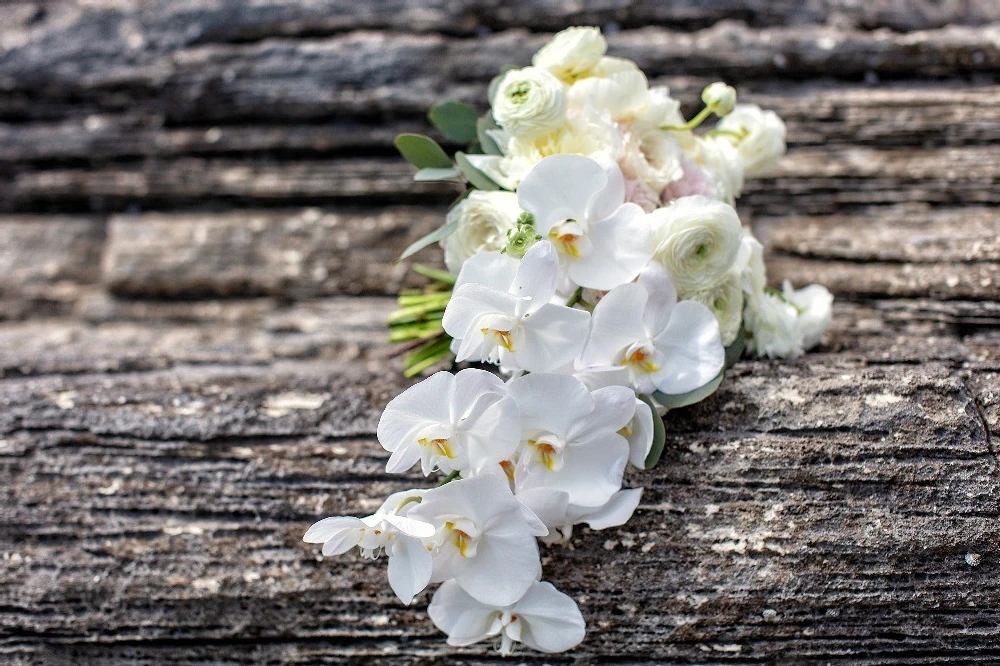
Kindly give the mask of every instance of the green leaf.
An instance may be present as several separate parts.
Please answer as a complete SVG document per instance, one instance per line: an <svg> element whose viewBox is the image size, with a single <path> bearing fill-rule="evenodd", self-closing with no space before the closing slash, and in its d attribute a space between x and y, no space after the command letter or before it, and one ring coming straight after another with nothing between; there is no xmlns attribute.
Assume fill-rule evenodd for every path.
<svg viewBox="0 0 1000 666"><path fill-rule="evenodd" d="M451 285L455 285L456 277L450 273L446 271L435 269L419 264L414 264L410 269L419 274L435 281ZM437 292L440 294L446 293L444 292Z"/></svg>
<svg viewBox="0 0 1000 666"><path fill-rule="evenodd" d="M724 368L729 369L741 358L746 348L746 342L745 331L742 324L734 342L725 348L725 363Z"/></svg>
<svg viewBox="0 0 1000 666"><path fill-rule="evenodd" d="M417 134L399 134L394 142L397 149L404 158L419 169L430 168L446 169L453 166L451 161L439 144L429 137Z"/></svg>
<svg viewBox="0 0 1000 666"><path fill-rule="evenodd" d="M420 251L426 247L447 237L453 233L457 227L457 220L447 223L413 243L400 255L399 260L405 259Z"/></svg>
<svg viewBox="0 0 1000 666"><path fill-rule="evenodd" d="M469 106L455 101L446 101L433 106L428 114L428 119L447 139L456 143L467 144L472 142L476 139L477 121L477 115L475 110Z"/></svg>
<svg viewBox="0 0 1000 666"><path fill-rule="evenodd" d="M445 168L422 168L414 175L414 181L421 182L450 180L458 177L462 175L461 171L457 168L453 167Z"/></svg>
<svg viewBox="0 0 1000 666"><path fill-rule="evenodd" d="M657 414L657 409L650 396L637 394L637 397L648 405L652 411L653 419L653 442L650 450L644 462L644 469L650 469L656 465L662 454L665 445L666 433L662 418Z"/></svg>
<svg viewBox="0 0 1000 666"><path fill-rule="evenodd" d="M721 370L717 376L704 385L689 392L681 394L667 394L657 391L653 393L653 398L659 403L665 407L672 409L688 406L700 402L714 393L722 382L725 370Z"/></svg>
<svg viewBox="0 0 1000 666"><path fill-rule="evenodd" d="M496 142L486 131L500 129L491 113L488 113L478 120L476 125L477 129L477 138L480 146L485 154L501 156L504 153Z"/></svg>
<svg viewBox="0 0 1000 666"><path fill-rule="evenodd" d="M501 189L496 183L470 163L464 153L456 152L455 159L458 167L471 185L477 189L488 191L495 191Z"/></svg>

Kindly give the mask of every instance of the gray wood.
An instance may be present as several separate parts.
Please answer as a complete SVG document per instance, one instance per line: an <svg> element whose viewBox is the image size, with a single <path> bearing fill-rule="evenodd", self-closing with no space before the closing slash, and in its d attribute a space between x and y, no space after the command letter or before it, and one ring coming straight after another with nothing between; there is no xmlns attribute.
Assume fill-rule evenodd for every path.
<svg viewBox="0 0 1000 666"><path fill-rule="evenodd" d="M628 477L647 491L630 524L602 532L580 529L568 546L542 549L546 577L579 600L589 625L586 643L566 656L519 653L511 663L838 664L996 664L1000 659L1000 253L998 235L1000 8L990 0L894 0L528 1L54 0L0 5L0 652L4 664L485 664L499 661L488 645L450 649L424 615L427 592L404 608L384 585L384 563L321 559L300 537L309 523L328 514L369 512L383 495L423 479L388 475L373 432L381 407L405 386L383 324L399 288L420 283L393 261L403 247L441 222L454 186L416 185L390 145L398 131L427 131L426 106L449 96L484 106L486 82L505 62L524 62L548 32L574 22L607 25L613 53L636 58L656 83L669 84L691 110L702 85L723 76L738 85L741 98L777 110L788 122L790 152L768 178L750 183L738 207L770 249L770 281L825 282L837 295L833 325L816 351L794 362L740 361L711 400L667 415L669 439L661 467ZM440 252L428 250L418 260L440 266Z"/></svg>

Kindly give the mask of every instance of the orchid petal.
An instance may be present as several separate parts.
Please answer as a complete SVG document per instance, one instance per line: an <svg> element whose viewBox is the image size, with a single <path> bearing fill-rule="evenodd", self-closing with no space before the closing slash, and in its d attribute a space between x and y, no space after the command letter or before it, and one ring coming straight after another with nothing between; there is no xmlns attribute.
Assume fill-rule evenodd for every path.
<svg viewBox="0 0 1000 666"><path fill-rule="evenodd" d="M721 340L717 319L705 306L693 301L681 301L674 309L668 325L654 340L654 345L664 353L665 360L662 374L657 381L657 388L664 393L679 394L694 390L715 378L724 366L725 352Z"/></svg>
<svg viewBox="0 0 1000 666"><path fill-rule="evenodd" d="M419 540L404 536L396 538L388 564L388 577L390 586L400 600L405 604L410 604L415 596L427 586L430 580L432 568L432 555Z"/></svg>
<svg viewBox="0 0 1000 666"><path fill-rule="evenodd" d="M607 174L600 164L586 157L567 154L557 154L541 159L522 180L517 190L519 206L533 215L535 230L544 237L554 226L568 219L585 219L587 204L595 192L602 190L607 184Z"/></svg>
<svg viewBox="0 0 1000 666"><path fill-rule="evenodd" d="M467 646L489 637L495 609L476 601L452 579L443 583L435 593L427 610L432 622L442 631L448 635L448 644L455 646Z"/></svg>
<svg viewBox="0 0 1000 666"><path fill-rule="evenodd" d="M582 351L586 341L590 320L590 314L584 310L577 309L546 303L522 320L519 332L519 344L515 343L515 357L519 366L523 369L533 372L551 372L571 363Z"/></svg>
<svg viewBox="0 0 1000 666"><path fill-rule="evenodd" d="M548 582L539 582L534 584L514 606L512 611L523 619L523 626L520 640L525 645L541 652L554 653L566 651L579 644L585 636L585 623L577 604L567 595L559 591Z"/></svg>

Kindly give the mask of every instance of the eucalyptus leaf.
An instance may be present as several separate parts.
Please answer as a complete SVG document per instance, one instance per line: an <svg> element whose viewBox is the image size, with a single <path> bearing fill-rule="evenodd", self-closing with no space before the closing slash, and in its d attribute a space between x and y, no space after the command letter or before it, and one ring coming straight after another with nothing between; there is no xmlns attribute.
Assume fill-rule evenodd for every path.
<svg viewBox="0 0 1000 666"><path fill-rule="evenodd" d="M658 415L656 406L652 399L647 395L637 394L637 398L641 400L649 406L652 411L653 419L653 440L651 448L644 462L644 469L650 469L656 465L661 456L664 449L666 437L666 433L662 417Z"/></svg>
<svg viewBox="0 0 1000 666"><path fill-rule="evenodd" d="M405 259L420 251L426 247L447 237L456 230L458 221L456 220L445 224L434 231L426 235L412 244L400 255L399 260Z"/></svg>
<svg viewBox="0 0 1000 666"><path fill-rule="evenodd" d="M422 168L414 175L414 181L420 182L435 181L441 181L453 179L462 175L461 171L455 167L449 167L447 168Z"/></svg>
<svg viewBox="0 0 1000 666"><path fill-rule="evenodd" d="M488 131L498 129L499 127L493 118L491 113L488 113L477 121L477 139L482 150L485 154L501 156L503 153L496 141L488 134Z"/></svg>
<svg viewBox="0 0 1000 666"><path fill-rule="evenodd" d="M495 191L501 189L495 182L470 163L465 154L461 152L456 152L455 159L457 164L462 173L470 184L477 189L487 191Z"/></svg>
<svg viewBox="0 0 1000 666"><path fill-rule="evenodd" d="M431 168L444 169L453 167L451 160L438 143L431 138L424 135L414 134L399 134L394 142L397 149L406 160L420 169Z"/></svg>
<svg viewBox="0 0 1000 666"><path fill-rule="evenodd" d="M476 140L477 134L477 113L472 107L455 101L446 101L433 106L428 114L428 119L447 139L456 143L468 144Z"/></svg>
<svg viewBox="0 0 1000 666"><path fill-rule="evenodd" d="M658 403L667 408L672 409L688 406L699 402L710 396L717 390L723 379L725 370L721 370L717 376L704 385L689 392L681 394L667 394L657 391L653 393L653 397Z"/></svg>
<svg viewBox="0 0 1000 666"><path fill-rule="evenodd" d="M724 368L729 369L741 358L746 348L746 342L745 331L742 324L734 342L725 348L725 363Z"/></svg>

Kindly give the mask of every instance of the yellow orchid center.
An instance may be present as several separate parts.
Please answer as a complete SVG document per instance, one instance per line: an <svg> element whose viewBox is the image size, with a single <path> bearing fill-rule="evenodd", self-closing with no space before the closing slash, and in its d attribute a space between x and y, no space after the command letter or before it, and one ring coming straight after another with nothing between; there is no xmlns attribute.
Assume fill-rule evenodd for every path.
<svg viewBox="0 0 1000 666"><path fill-rule="evenodd" d="M652 359L652 355L644 347L637 347L628 351L620 364L624 366L630 366L647 373L653 373L658 371L659 367Z"/></svg>
<svg viewBox="0 0 1000 666"><path fill-rule="evenodd" d="M510 352L514 352L513 345L513 337L510 331L504 331L487 328L482 328L481 331L484 336L488 336L491 335L495 337L498 345L506 349Z"/></svg>
<svg viewBox="0 0 1000 666"><path fill-rule="evenodd" d="M422 446L431 448L437 455L451 459L455 458L455 454L451 447L448 438L435 438L433 439L426 437L418 439L418 443Z"/></svg>

